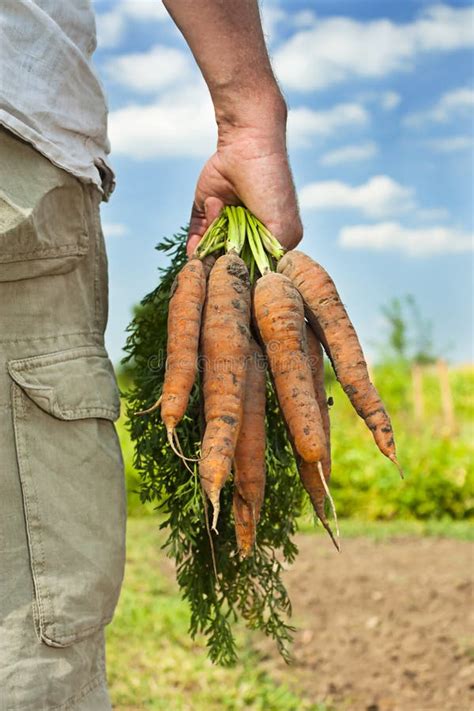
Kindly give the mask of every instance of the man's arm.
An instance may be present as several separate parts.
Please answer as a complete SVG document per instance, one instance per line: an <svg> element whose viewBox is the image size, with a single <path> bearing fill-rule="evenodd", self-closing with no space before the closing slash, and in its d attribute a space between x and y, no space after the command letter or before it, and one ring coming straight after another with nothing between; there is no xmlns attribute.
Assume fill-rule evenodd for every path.
<svg viewBox="0 0 474 711"><path fill-rule="evenodd" d="M218 129L218 143L216 152L205 165L198 181L192 213L187 252L191 253L210 222L216 217L224 204L243 204L258 216L287 248L294 247L301 238L302 230L286 149L286 106L273 74L264 41L257 0L163 0L167 9L184 36L199 66L211 93Z"/></svg>

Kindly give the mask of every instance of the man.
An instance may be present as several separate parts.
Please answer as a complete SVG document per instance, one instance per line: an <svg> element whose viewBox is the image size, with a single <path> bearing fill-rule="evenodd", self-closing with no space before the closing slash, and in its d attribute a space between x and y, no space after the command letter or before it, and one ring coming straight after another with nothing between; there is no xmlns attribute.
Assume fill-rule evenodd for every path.
<svg viewBox="0 0 474 711"><path fill-rule="evenodd" d="M99 216L99 202L109 197L114 179L107 159L106 108L102 90L89 61L95 48L95 23L89 0L2 0L0 12L0 522L0 711L100 711L111 708L105 681L104 626L111 620L120 590L124 560L125 502L121 457L113 422L118 417L119 403L112 367L104 349L103 336L107 318L107 266ZM274 78L265 47L256 0L165 0L165 5L190 46L211 92L218 129L218 149L205 165L197 183L188 242L189 253L224 204L245 204L290 248L301 238L301 226L286 151L286 107Z"/></svg>

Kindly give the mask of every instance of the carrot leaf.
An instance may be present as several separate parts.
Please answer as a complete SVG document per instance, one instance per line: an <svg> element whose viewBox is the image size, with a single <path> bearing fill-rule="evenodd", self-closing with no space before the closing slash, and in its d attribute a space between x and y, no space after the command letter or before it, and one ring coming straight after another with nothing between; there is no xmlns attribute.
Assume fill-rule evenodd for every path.
<svg viewBox="0 0 474 711"><path fill-rule="evenodd" d="M274 271L276 263L284 254L284 250L278 241L265 226L247 209L241 206L226 206L205 232L196 250L196 257L203 258L211 253L217 255L224 252L234 251L242 257L248 268L251 282L255 280L257 274L262 275L269 271Z"/></svg>
<svg viewBox="0 0 474 711"><path fill-rule="evenodd" d="M127 396L128 428L135 445L134 466L141 476L140 494L142 501L156 503L157 520L166 533L164 548L168 557L174 562L179 589L190 610L190 635L206 637L209 658L217 664L232 665L239 659L235 631L244 624L273 638L283 657L288 660L293 628L289 623L291 605L282 577L283 567L294 560L297 550L293 540L302 506L304 494L294 467L293 459L271 381L267 381L267 446L266 453L267 481L266 492L253 555L241 561L238 555L232 515L232 482L228 482L222 492L218 534L213 539L218 577L214 573L212 552L206 526L206 513L195 467L192 475L167 445L166 431L158 411L136 418L135 413L153 405L161 391L165 372L168 305L173 281L187 259L185 250L186 230L171 237L163 240L156 248L169 258L168 265L160 269L160 281L156 289L143 299L128 330L126 363L134 384ZM177 429L183 450L190 456L199 455L202 421L200 386L198 381L193 388L187 413ZM203 251L211 253L214 245L221 249L224 220L221 215L206 235ZM247 228L240 253L254 271L260 269L254 257L256 252L261 259L261 239L252 247ZM240 239L243 233L241 208L233 208L232 214Z"/></svg>

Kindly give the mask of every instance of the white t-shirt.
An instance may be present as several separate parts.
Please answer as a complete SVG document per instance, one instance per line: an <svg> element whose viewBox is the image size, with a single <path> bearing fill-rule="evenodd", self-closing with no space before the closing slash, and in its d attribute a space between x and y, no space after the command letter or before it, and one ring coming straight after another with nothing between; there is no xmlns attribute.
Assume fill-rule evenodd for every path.
<svg viewBox="0 0 474 711"><path fill-rule="evenodd" d="M90 0L0 0L0 124L32 145L52 162L85 182L92 182L100 187L106 200L113 188L114 178L106 157L110 150L107 134L107 107L103 90L90 60L96 47L95 20Z"/></svg>

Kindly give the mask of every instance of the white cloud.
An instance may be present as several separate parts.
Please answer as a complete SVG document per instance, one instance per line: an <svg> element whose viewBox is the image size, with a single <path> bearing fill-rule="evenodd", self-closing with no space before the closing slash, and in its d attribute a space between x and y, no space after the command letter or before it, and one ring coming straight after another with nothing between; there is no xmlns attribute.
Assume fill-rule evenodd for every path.
<svg viewBox="0 0 474 711"><path fill-rule="evenodd" d="M326 153L321 157L320 162L321 164L330 166L343 164L345 163L362 161L374 157L378 151L377 145L373 142L364 143L344 146Z"/></svg>
<svg viewBox="0 0 474 711"><path fill-rule="evenodd" d="M366 24L342 17L334 17L319 21L314 28L301 31L295 34L279 48L274 57L275 70L278 77L285 86L302 91L322 89L332 84L339 83L355 75L370 76L381 76L396 66L395 59L386 56L380 39L386 47L396 44L393 39L386 36L395 33L391 22L381 21ZM398 50L401 55L406 40Z"/></svg>
<svg viewBox="0 0 474 711"><path fill-rule="evenodd" d="M140 21L162 21L168 18L169 16L162 0L121 0L120 5L121 9L127 16Z"/></svg>
<svg viewBox="0 0 474 711"><path fill-rule="evenodd" d="M351 209L356 210L371 218L380 218L413 210L416 206L413 189L401 185L386 175L379 175L371 178L364 184L355 187L339 181L325 181L312 183L303 187L299 194L301 209Z"/></svg>
<svg viewBox="0 0 474 711"><path fill-rule="evenodd" d="M466 252L473 250L473 242L472 235L450 227L438 226L427 228L408 228L401 225L397 222L385 222L373 225L357 225L345 227L340 231L339 242L343 247L353 249L365 249L379 251L398 251L415 257Z"/></svg>
<svg viewBox="0 0 474 711"><path fill-rule="evenodd" d="M105 65L105 70L110 80L136 91L145 93L157 91L169 86L189 80L195 71L189 55L178 49L161 45L156 45L146 52L125 54L108 60Z"/></svg>
<svg viewBox="0 0 474 711"><path fill-rule="evenodd" d="M426 145L436 152L447 153L462 151L467 150L472 150L474 145L473 135L459 135L457 136L453 136L431 139L426 141Z"/></svg>
<svg viewBox="0 0 474 711"><path fill-rule="evenodd" d="M274 62L277 75L282 83L289 88L304 91L319 89L356 77L373 78L384 76L392 72L409 69L420 54L433 51L449 51L472 46L474 42L472 27L474 12L470 7L456 8L438 4L428 8L413 22L398 24L386 19L363 22L344 17L332 17L315 20L314 26L295 33L275 53Z"/></svg>
<svg viewBox="0 0 474 711"><path fill-rule="evenodd" d="M104 13L96 13L96 19L98 46L101 48L113 48L118 46L124 37L127 28L127 24L130 20L140 22L160 22L169 20L169 16L161 0L116 0L114 9Z"/></svg>
<svg viewBox="0 0 474 711"><path fill-rule="evenodd" d="M405 117L404 122L406 125L418 127L430 122L441 123L445 123L453 119L472 116L472 111L474 107L474 90L467 87L462 87L443 94L435 105L429 110L414 113Z"/></svg>
<svg viewBox="0 0 474 711"><path fill-rule="evenodd" d="M96 14L97 41L98 47L104 49L116 47L121 42L125 27L125 20L122 13L113 10L105 13Z"/></svg>
<svg viewBox="0 0 474 711"><path fill-rule="evenodd" d="M267 44L270 45L276 40L278 27L283 23L287 23L288 19L289 19L287 14L281 7L264 3L262 3L260 7L260 12L263 30Z"/></svg>
<svg viewBox="0 0 474 711"><path fill-rule="evenodd" d="M401 101L401 97L397 92L393 91L386 91L381 94L380 98L380 102L383 109L387 111L393 110L395 108L399 105Z"/></svg>
<svg viewBox="0 0 474 711"><path fill-rule="evenodd" d="M285 9L277 3L268 2L267 0L261 0L259 5L263 29L267 44L271 47L278 38L278 32L281 26L299 29L307 27L313 26L316 18L314 12L310 10L305 10L293 12Z"/></svg>
<svg viewBox="0 0 474 711"><path fill-rule="evenodd" d="M472 25L474 18L474 9L470 6L457 8L439 3L426 9L414 24L405 26L413 35L414 39L420 50L432 51L430 50L447 51L470 47L474 44L474 37L472 31Z"/></svg>
<svg viewBox="0 0 474 711"><path fill-rule="evenodd" d="M317 19L315 13L310 10L302 10L293 14L291 19L293 27L300 28L310 27L314 25Z"/></svg>
<svg viewBox="0 0 474 711"><path fill-rule="evenodd" d="M328 136L339 130L363 126L369 122L369 115L364 107L356 103L347 103L337 105L329 109L318 111L303 106L290 110L288 120L288 129L289 143L291 147L305 147L311 145L311 139L315 136Z"/></svg>
<svg viewBox="0 0 474 711"><path fill-rule="evenodd" d="M419 221L423 221L428 222L439 220L445 220L449 218L449 211L445 208L419 208L416 212L416 216Z"/></svg>
<svg viewBox="0 0 474 711"><path fill-rule="evenodd" d="M356 95L356 100L361 104L374 106L375 109L381 109L387 112L394 110L401 103L402 97L396 91L390 90L383 90L381 91L368 91L358 92Z"/></svg>
<svg viewBox="0 0 474 711"><path fill-rule="evenodd" d="M145 160L171 156L192 157L208 157L216 147L216 132L213 109L207 88L202 81L195 85L185 85L178 90L163 93L157 101L146 106L130 105L111 113L109 119L109 133L114 154L125 155L137 160Z"/></svg>
<svg viewBox="0 0 474 711"><path fill-rule="evenodd" d="M356 211L371 219L383 219L393 217L408 213L420 223L447 220L449 216L449 212L445 207L423 208L417 202L414 188L401 185L385 174L371 177L367 182L357 186L353 186L340 181L322 181L309 184L303 187L299 192L300 205L302 209L329 210L337 211L346 210ZM349 227L343 229L350 231L351 240L363 242L366 226L357 225L353 228ZM435 234L433 230L446 228L439 227L428 230L420 229L423 233ZM374 234L380 234L371 229L369 232L372 240ZM385 244L381 238L376 244ZM387 226L395 223L382 223ZM371 225L375 228L379 225Z"/></svg>
<svg viewBox="0 0 474 711"><path fill-rule="evenodd" d="M122 237L129 233L128 227L122 223L118 223L102 222L102 228L105 238Z"/></svg>
<svg viewBox="0 0 474 711"><path fill-rule="evenodd" d="M173 89L165 89L153 103L144 105L132 104L112 112L109 117L109 133L113 152L141 160L174 155L180 156L205 157L215 149L216 139L216 129L214 113L208 90L201 77L196 73L192 83L186 82ZM292 147L310 146L314 136L325 137L340 131L366 125L370 119L367 112L360 104L339 104L327 110L315 111L306 107L300 107L289 112L288 126L289 142ZM122 67L123 73L122 82L127 85L133 81L133 67ZM151 90L153 81L152 75L149 80L144 74L141 80L141 90Z"/></svg>

